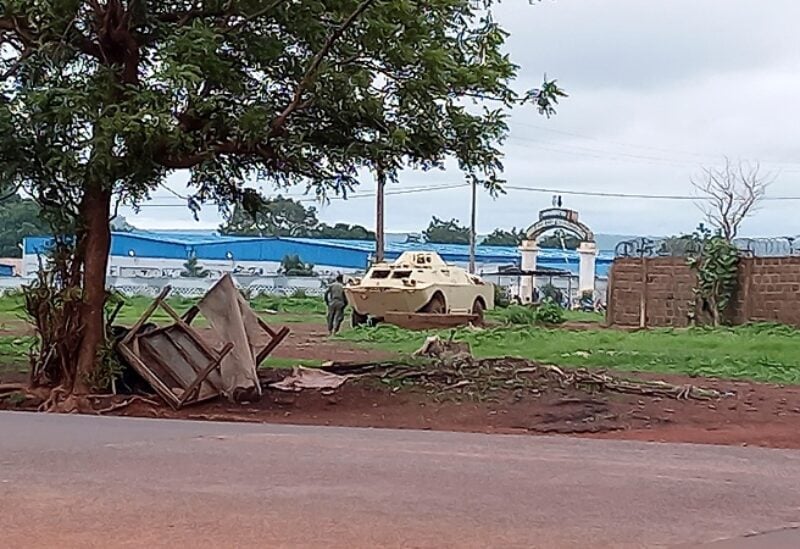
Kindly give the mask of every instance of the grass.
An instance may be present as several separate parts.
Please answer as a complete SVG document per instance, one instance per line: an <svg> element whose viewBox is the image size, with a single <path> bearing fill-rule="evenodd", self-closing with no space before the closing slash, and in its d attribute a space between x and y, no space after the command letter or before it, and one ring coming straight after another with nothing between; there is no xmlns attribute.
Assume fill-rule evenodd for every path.
<svg viewBox="0 0 800 549"><path fill-rule="evenodd" d="M29 351L34 341L34 337L4 336L0 336L0 379L3 373L9 373L13 372L20 373L26 373L29 369Z"/></svg>
<svg viewBox="0 0 800 549"><path fill-rule="evenodd" d="M274 323L323 322L326 308L321 298L301 294L290 296L257 296L249 302L255 311ZM24 301L21 293L11 293L0 296L0 323L12 323L27 319L24 307ZM124 305L116 317L115 323L123 325L131 325L136 322L152 302L152 298L143 296L124 297ZM167 301L180 315L198 302L196 298L177 297L170 297ZM150 319L157 324L167 324L172 319L159 307ZM204 321L200 316L197 321L198 325L204 325Z"/></svg>
<svg viewBox="0 0 800 549"><path fill-rule="evenodd" d="M260 368L274 368L289 369L296 366L315 367L321 367L324 361L312 359L285 358L281 357L268 357L260 366Z"/></svg>
<svg viewBox="0 0 800 549"><path fill-rule="evenodd" d="M302 295L288 296L259 296L251 300L251 307L270 324L313 323L324 323L325 306L321 298ZM3 373L23 373L29 370L29 349L34 341L34 337L22 337L15 335L0 335L0 380ZM21 293L12 293L0 296L0 329L5 329L5 324L13 325L28 321L24 308L24 300ZM124 297L125 304L115 319L115 324L130 326L137 321L152 302L151 298L142 296ZM299 365L308 366L320 366L322 361L314 360L276 358L270 357L264 363L264 367L288 368ZM185 298L177 296L168 299L168 302L180 315L197 303L198 299ZM162 326L173 320L159 307L151 317L151 321ZM199 327L207 326L207 321L201 315L192 323Z"/></svg>
<svg viewBox="0 0 800 549"><path fill-rule="evenodd" d="M498 308L488 312L487 317L487 321L503 324L515 324L513 317L526 316L529 321L533 319L534 313L532 308L524 306L512 306L505 308ZM604 314L600 313L568 310L564 310L563 314L566 322L594 323L602 323L605 319Z"/></svg>
<svg viewBox="0 0 800 549"><path fill-rule="evenodd" d="M800 384L800 332L788 327L766 324L755 324L736 328L706 329L663 329L630 333L616 330L597 330L577 331L528 327L502 327L482 331L456 330L457 339L470 342L475 356L484 357L513 355L555 364L659 373L667 373L790 384ZM419 347L429 333L411 332L391 326L381 326L374 328L362 328L341 334L341 338L366 347L407 354Z"/></svg>
<svg viewBox="0 0 800 549"><path fill-rule="evenodd" d="M603 313L580 311L566 310L568 311L564 311L564 315L567 322L603 323L605 319L605 315Z"/></svg>
<svg viewBox="0 0 800 549"><path fill-rule="evenodd" d="M614 330L591 330L579 331L527 326L502 326L482 331L458 330L455 336L470 343L475 354L480 357L515 355L554 364L661 373L668 373L791 384L800 384L800 331L784 326L768 324L754 324L735 328L707 329L659 329L632 333ZM252 307L270 323L324 322L325 307L321 299L302 295L289 296L259 296L251 301ZM414 352L431 332L413 332L390 326L382 325L376 328L361 328L343 333L339 338L365 347L406 354ZM28 353L33 337L0 336L0 372L27 370ZM0 296L0 324L18 322L24 315L21 295ZM136 321L152 300L144 297L128 298L116 322L129 325ZM269 358L266 367L285 368L297 365L319 366L321 361L284 358ZM567 322L602 322L602 314L566 311ZM181 314L197 300L175 297L168 301ZM153 318L158 322L169 322L169 317L160 310ZM502 312L491 312L489 319L496 322L502 318Z"/></svg>
<svg viewBox="0 0 800 549"><path fill-rule="evenodd" d="M277 324L306 322L312 323L324 321L325 306L321 298L312 297L302 296L258 296L250 301L252 308L269 323ZM129 326L137 321L152 301L151 298L141 296L125 297L125 304L116 318L115 323ZM166 300L180 315L197 303L198 299L192 298L174 297ZM150 320L160 325L168 323L172 320L160 307L152 316ZM201 327L208 324L203 317L199 316L193 324ZM0 308L0 315L2 315L2 308Z"/></svg>

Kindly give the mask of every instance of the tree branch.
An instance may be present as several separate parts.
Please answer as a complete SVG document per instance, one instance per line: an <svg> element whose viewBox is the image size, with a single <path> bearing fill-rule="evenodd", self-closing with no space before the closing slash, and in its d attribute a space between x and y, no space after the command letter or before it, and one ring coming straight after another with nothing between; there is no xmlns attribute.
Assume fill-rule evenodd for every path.
<svg viewBox="0 0 800 549"><path fill-rule="evenodd" d="M253 20L263 16L277 8L282 4L287 2L289 0L275 0L275 1L263 8L249 15L242 17L244 18L231 26L225 29L225 33L236 30Z"/></svg>
<svg viewBox="0 0 800 549"><path fill-rule="evenodd" d="M703 168L703 181L692 180L693 187L703 196L706 204L700 206L708 222L719 229L727 241L732 241L737 235L743 221L755 211L760 200L764 198L766 190L772 179L771 175L760 176L760 165L747 165L741 162L736 166L726 157L723 168Z"/></svg>
<svg viewBox="0 0 800 549"><path fill-rule="evenodd" d="M302 96L304 92L312 83L321 64L336 42L376 0L364 0L348 18L332 33L328 37L324 45L317 53L314 57L310 65L294 92L293 99L280 115L272 122L270 135L273 136L279 134L291 114L299 108L302 102Z"/></svg>
<svg viewBox="0 0 800 549"><path fill-rule="evenodd" d="M277 153L273 147L267 144L249 144L237 141L227 141L214 144L204 149L176 155L171 155L164 149L157 150L154 159L160 165L169 169L190 169L210 159L219 154L226 155L252 156L260 158L268 163L277 160Z"/></svg>

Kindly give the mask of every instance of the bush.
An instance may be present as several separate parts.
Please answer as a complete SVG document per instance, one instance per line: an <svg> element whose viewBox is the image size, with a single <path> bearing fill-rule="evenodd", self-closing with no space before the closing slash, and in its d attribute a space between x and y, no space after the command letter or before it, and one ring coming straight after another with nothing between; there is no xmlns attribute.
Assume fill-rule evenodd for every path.
<svg viewBox="0 0 800 549"><path fill-rule="evenodd" d="M499 285L495 284L494 287L494 294L495 308L505 308L509 307L511 303L507 289Z"/></svg>
<svg viewBox="0 0 800 549"><path fill-rule="evenodd" d="M534 315L535 323L539 324L552 325L561 324L566 321L564 312L560 305L551 300L545 299L534 311Z"/></svg>
<svg viewBox="0 0 800 549"><path fill-rule="evenodd" d="M304 288L295 288L289 297L292 299L307 299L310 297Z"/></svg>
<svg viewBox="0 0 800 549"><path fill-rule="evenodd" d="M530 325L536 323L536 310L531 307L519 305L512 305L502 311L501 317L506 324L515 325Z"/></svg>
<svg viewBox="0 0 800 549"><path fill-rule="evenodd" d="M557 303L561 303L563 300L563 295L562 291L552 284L547 284L542 287L540 293L543 302L548 300Z"/></svg>

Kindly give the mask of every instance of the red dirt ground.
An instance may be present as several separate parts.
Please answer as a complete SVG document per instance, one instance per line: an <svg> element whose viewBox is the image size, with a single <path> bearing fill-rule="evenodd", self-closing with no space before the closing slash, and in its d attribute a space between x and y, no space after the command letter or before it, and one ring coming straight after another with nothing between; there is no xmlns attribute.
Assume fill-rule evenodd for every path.
<svg viewBox="0 0 800 549"><path fill-rule="evenodd" d="M275 350L271 356L278 358L291 358L311 360L357 362L389 358L391 355L357 347L343 342L330 339L325 326L321 324L307 324L293 323L288 325L291 330L289 335Z"/></svg>
<svg viewBox="0 0 800 549"><path fill-rule="evenodd" d="M513 394L501 394L496 402L458 401L458 394L448 393L446 400L440 400L419 390L394 389L374 379L351 380L330 396L318 392L288 393L268 390L261 402L242 406L217 401L187 408L179 412L138 402L117 412L121 415L152 417L373 427L409 428L500 433L565 434L595 437L653 441L748 445L782 448L800 448L800 387L786 387L745 382L720 381L674 376L634 375L628 373L620 375L645 379L660 379L680 385L689 384L731 392L734 396L715 401L661 399L613 393L590 394L574 390L545 393L538 397L526 396L517 400ZM285 358L345 361L381 360L389 356L328 339L323 326L311 324L293 324L291 336L279 347L274 356ZM266 375L279 379L286 371L275 370ZM0 373L0 382L21 381ZM9 406L7 401L0 400L0 407Z"/></svg>
<svg viewBox="0 0 800 549"><path fill-rule="evenodd" d="M455 400L454 395L442 401L416 390L393 390L375 380L349 381L330 396L314 391L295 393L268 391L261 402L240 406L218 401L199 405L178 412L137 403L120 414L152 417L367 427L405 428L498 433L566 434L606 438L667 442L682 442L761 446L780 448L800 448L800 387L783 388L776 386L735 382L718 382L669 376L658 377L677 384L689 383L736 392L734 396L715 401L660 399L613 393L590 395L576 391L516 399L509 394L492 403Z"/></svg>

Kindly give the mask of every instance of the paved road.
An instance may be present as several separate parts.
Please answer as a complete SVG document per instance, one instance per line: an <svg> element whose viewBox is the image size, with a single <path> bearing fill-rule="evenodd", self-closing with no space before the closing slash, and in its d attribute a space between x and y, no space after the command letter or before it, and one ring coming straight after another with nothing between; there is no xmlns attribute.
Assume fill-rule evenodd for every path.
<svg viewBox="0 0 800 549"><path fill-rule="evenodd" d="M779 530L800 521L800 452L743 448L410 431L326 428L0 413L0 544L9 547L285 547L639 547L694 545L730 538L717 547L800 547L798 530ZM763 537L742 538L750 532L772 532Z"/></svg>

